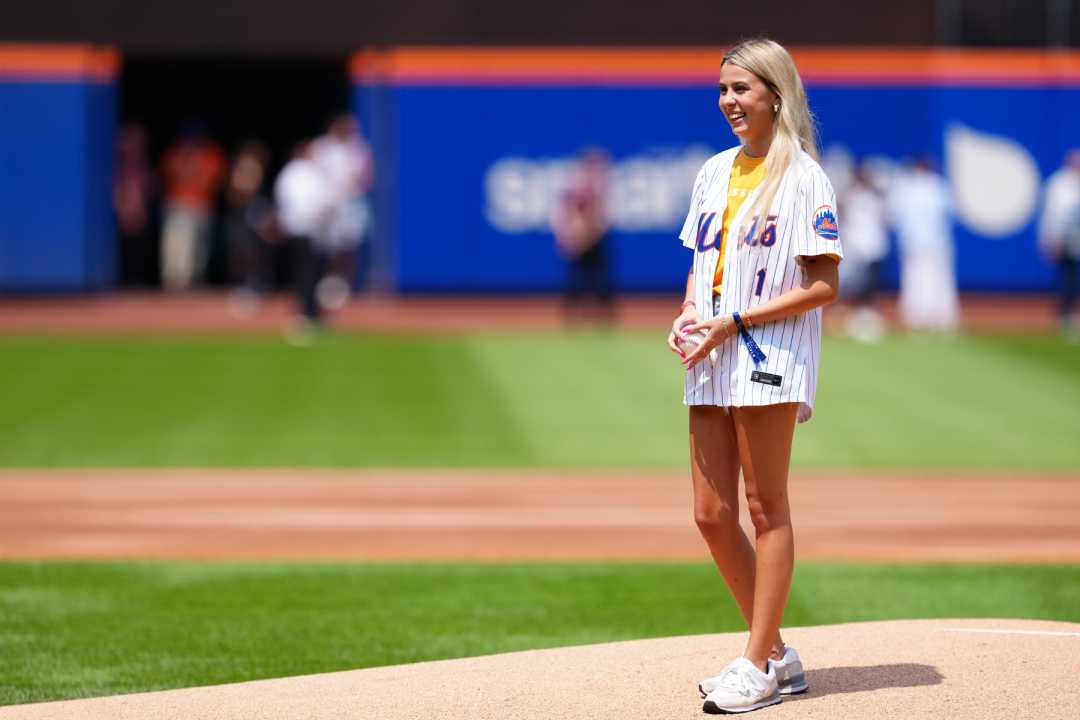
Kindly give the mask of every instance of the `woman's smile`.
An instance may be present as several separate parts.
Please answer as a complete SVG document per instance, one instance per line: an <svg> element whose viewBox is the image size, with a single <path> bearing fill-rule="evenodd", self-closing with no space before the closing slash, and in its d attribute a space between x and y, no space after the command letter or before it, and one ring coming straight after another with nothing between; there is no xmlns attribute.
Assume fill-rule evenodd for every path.
<svg viewBox="0 0 1080 720"><path fill-rule="evenodd" d="M775 113L774 107L780 99L761 79L747 70L731 63L727 63L721 67L719 87L720 95L719 106L734 133L742 139L751 153L755 155L764 154L772 134Z"/></svg>

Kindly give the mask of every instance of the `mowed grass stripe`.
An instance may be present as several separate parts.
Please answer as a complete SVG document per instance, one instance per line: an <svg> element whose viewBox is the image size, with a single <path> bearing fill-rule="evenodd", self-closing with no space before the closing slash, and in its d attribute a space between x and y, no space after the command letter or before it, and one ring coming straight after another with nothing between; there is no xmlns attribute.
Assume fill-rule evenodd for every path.
<svg viewBox="0 0 1080 720"><path fill-rule="evenodd" d="M840 338L831 338L825 343L822 362L827 371L822 373L815 419L796 432L794 463L814 467L1024 469L1043 470L1080 469L1080 444L1075 442L1075 429L1080 426L1080 351L1054 337L1022 336L981 336L955 337L894 336L879 345L865 346Z"/></svg>
<svg viewBox="0 0 1080 720"><path fill-rule="evenodd" d="M0 670L0 705L249 680L527 649L640 638L743 630L743 623L716 570L704 563L474 564L361 564L114 562L58 563L0 562L0 644L5 650ZM830 624L858 620L952 617L1009 617L1080 621L1080 566L861 565L804 562L797 567L786 626Z"/></svg>
<svg viewBox="0 0 1080 720"><path fill-rule="evenodd" d="M570 333L501 337L479 336L470 342L518 428L523 428L533 455L547 466L666 468L678 467L687 460L687 410L682 404L683 369L658 336L626 333Z"/></svg>
<svg viewBox="0 0 1080 720"><path fill-rule="evenodd" d="M825 338L822 376L813 420L797 428L792 464L798 468L1080 469L1080 444L1075 442L1075 428L1080 427L1080 351L1053 337L944 337L894 336L877 345L864 345L833 336ZM515 337L478 337L474 342L489 374L541 462L557 466L683 467L687 461L687 411L682 405L682 372L677 358L668 351L661 335L617 334L522 335Z"/></svg>
<svg viewBox="0 0 1080 720"><path fill-rule="evenodd" d="M425 466L530 463L530 455L483 372L476 366L464 340L448 336L426 341L374 336L324 338L313 348L293 348L276 339L84 339L10 338L0 341L0 383L5 407L0 419L0 464L10 466Z"/></svg>
<svg viewBox="0 0 1080 720"><path fill-rule="evenodd" d="M274 338L0 338L0 466L244 466L682 468L686 462L686 410L681 403L681 370L657 333L580 333L413 337L362 335L325 337L311 348L293 348ZM1080 423L1080 352L1052 337L962 337L951 339L897 336L871 347L827 336L815 419L797 429L793 461L795 468L1080 470L1080 446L1074 439Z"/></svg>

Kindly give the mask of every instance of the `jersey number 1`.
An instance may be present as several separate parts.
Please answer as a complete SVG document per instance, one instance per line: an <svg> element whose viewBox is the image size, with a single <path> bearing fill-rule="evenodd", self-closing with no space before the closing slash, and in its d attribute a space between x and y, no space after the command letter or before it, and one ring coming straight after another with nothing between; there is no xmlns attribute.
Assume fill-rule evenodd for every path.
<svg viewBox="0 0 1080 720"><path fill-rule="evenodd" d="M762 268L764 269L759 270L756 276L757 280L754 295L760 297L762 293L766 274L766 269Z"/></svg>

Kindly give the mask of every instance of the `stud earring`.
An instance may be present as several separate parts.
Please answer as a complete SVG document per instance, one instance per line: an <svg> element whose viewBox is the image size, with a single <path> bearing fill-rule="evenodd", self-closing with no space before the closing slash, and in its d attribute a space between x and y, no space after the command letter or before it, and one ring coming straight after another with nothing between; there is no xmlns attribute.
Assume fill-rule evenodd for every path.
<svg viewBox="0 0 1080 720"><path fill-rule="evenodd" d="M774 108L774 113L779 111L779 107L780 108L779 104L774 104L773 110Z"/></svg>

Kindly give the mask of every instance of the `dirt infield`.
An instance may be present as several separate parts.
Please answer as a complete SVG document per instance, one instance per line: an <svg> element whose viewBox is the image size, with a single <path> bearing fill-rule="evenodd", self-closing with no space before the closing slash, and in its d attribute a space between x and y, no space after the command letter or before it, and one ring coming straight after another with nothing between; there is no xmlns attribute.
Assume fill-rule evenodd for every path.
<svg viewBox="0 0 1080 720"><path fill-rule="evenodd" d="M0 558L304 558L383 559L706 559L705 549L692 523L690 485L683 473L609 473L292 470L132 470L6 471L0 475ZM1010 474L985 477L969 474L797 473L790 483L799 557L862 560L1080 562L1080 476L1065 474Z"/></svg>
<svg viewBox="0 0 1080 720"><path fill-rule="evenodd" d="M1 720L191 720L313 720L349 718L368 720L500 720L685 719L704 718L695 682L718 671L744 648L745 633L644 640L525 652L179 690L0 708ZM1080 701L1080 624L1010 620L937 620L862 623L786 630L786 640L799 649L807 668L808 692L752 714L755 719L831 720L837 718L1062 719L1075 718Z"/></svg>
<svg viewBox="0 0 1080 720"><path fill-rule="evenodd" d="M62 297L0 298L0 332L158 333L272 333L288 330L295 310L291 299L283 296L271 297L256 308L239 308L224 293L203 293L186 295L126 294ZM331 326L346 330L375 330L389 332L499 330L552 330L564 327L561 301L552 297L491 296L477 297L452 296L448 297L364 297L356 299L330 318ZM979 331L1047 332L1055 328L1054 302L1050 296L964 295L961 300L963 328ZM654 330L661 334L671 323L678 299L674 296L628 296L619 300L617 314L620 327ZM894 298L883 298L879 306L891 323L897 324ZM844 309L832 307L826 311L826 323L838 321Z"/></svg>

